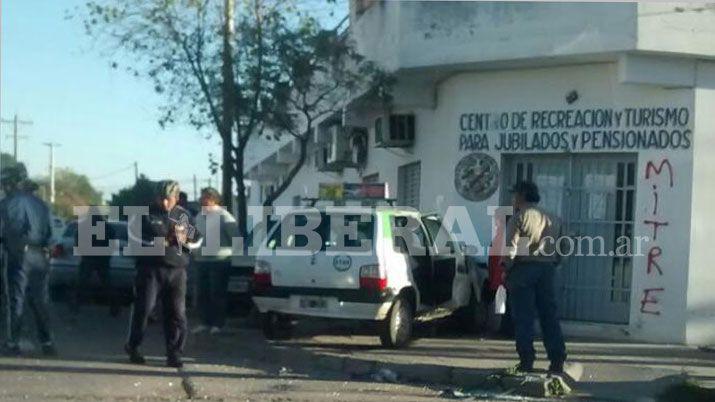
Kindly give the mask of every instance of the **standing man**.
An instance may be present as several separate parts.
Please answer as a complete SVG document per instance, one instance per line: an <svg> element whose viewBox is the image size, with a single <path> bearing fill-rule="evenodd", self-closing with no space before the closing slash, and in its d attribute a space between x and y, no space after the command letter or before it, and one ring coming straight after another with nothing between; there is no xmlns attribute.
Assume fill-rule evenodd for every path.
<svg viewBox="0 0 715 402"><path fill-rule="evenodd" d="M191 332L198 333L209 331L212 335L220 333L224 325L227 305L227 288L231 263L232 239L238 236L236 220L221 204L222 197L218 191L212 188L204 188L201 192L200 202L202 206L202 211L197 217L197 225L199 232L204 235L207 244L196 257L198 281L198 300L201 323ZM209 250L211 242L219 247Z"/></svg>
<svg viewBox="0 0 715 402"><path fill-rule="evenodd" d="M139 241L145 245L153 246L155 241L162 241L164 246L163 254L159 255L141 256L137 257L137 275L135 281L135 297L131 318L129 338L124 348L132 363L144 364L145 360L138 348L142 344L148 321L148 317L157 301L157 297L161 297L163 311L162 315L166 347L167 366L179 368L183 366L181 358L183 350L187 327L185 302L187 285L187 269L189 262L189 250L200 247L201 237L194 228L193 220L188 212L177 206L179 194L179 184L174 181L163 181L158 183L158 189L155 202L149 207L149 215L142 217L141 236L130 232L131 241Z"/></svg>
<svg viewBox="0 0 715 402"><path fill-rule="evenodd" d="M27 179L24 164L2 170L3 175L0 181L7 198L3 201L0 216L2 223L2 241L7 257L7 286L9 302L9 329L5 347L5 354L16 356L21 354L19 343L22 330L23 314L26 300L33 313L43 354L54 357L57 353L52 337L49 320L49 276L48 247L51 236L50 211L46 204L33 194L39 186Z"/></svg>
<svg viewBox="0 0 715 402"><path fill-rule="evenodd" d="M538 188L534 183L524 181L516 184L512 190L513 196L512 201L515 213L507 224L506 239L507 252L504 260L507 271L506 283L511 300L512 314L515 328L516 346L520 361L517 371L532 371L535 358L533 344L535 315L538 315L543 335L543 342L550 362L549 371L556 373L563 372L566 350L557 313L554 285L555 270L560 261L556 245L562 234L560 220L537 206L540 200Z"/></svg>

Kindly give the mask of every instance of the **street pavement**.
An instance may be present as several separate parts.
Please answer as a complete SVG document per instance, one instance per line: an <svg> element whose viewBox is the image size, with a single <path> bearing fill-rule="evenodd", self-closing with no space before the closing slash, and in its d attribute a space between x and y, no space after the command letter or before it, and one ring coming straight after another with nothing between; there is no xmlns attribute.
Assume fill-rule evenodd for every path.
<svg viewBox="0 0 715 402"><path fill-rule="evenodd" d="M180 400L189 397L207 400L280 401L330 401L335 400L358 401L426 401L439 400L437 390L420 385L407 385L383 383L351 378L340 372L314 370L310 372L294 371L282 365L273 363L264 353L266 345L258 330L234 329L218 336L202 335L190 336L187 345L187 363L182 371L164 367L162 330L159 323L151 325L143 350L147 355L149 364L142 366L129 364L122 350L129 315L126 308L119 317L111 318L106 308L94 307L85 308L75 317L65 306L60 304L54 307L54 319L56 338L60 356L52 359L44 358L30 342L23 342L24 356L20 358L0 357L0 401L114 400Z"/></svg>
<svg viewBox="0 0 715 402"><path fill-rule="evenodd" d="M267 343L258 331L247 326L245 320L234 320L222 335L190 335L187 344L187 364L181 372L164 366L161 324L152 324L143 350L150 359L146 366L129 365L122 350L128 322L127 308L119 317L112 318L105 307L87 307L75 316L62 303L54 307L56 334L60 357L46 360L26 342L26 355L21 358L0 358L0 400L176 400L190 397L211 400L290 401L421 401L444 400L439 392L453 386L474 387L486 376L516 363L512 340L482 339L459 334L447 322L418 326L416 341L404 350L385 350L366 325L338 325L321 322L300 323L291 340ZM647 400L654 397L669 385L682 380L684 374L707 385L712 385L715 378L715 354L688 347L673 345L654 345L578 340L568 343L570 361L579 363L583 368L583 376L573 384L579 398L590 400ZM387 370L388 379L375 377L382 370ZM543 358L536 366L545 367ZM539 356L544 357L543 349L539 347Z"/></svg>

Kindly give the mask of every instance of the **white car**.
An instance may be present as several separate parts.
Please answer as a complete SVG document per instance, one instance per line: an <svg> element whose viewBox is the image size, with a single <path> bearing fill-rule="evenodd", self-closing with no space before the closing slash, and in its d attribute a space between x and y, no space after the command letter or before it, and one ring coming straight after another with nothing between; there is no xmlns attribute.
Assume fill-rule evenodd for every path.
<svg viewBox="0 0 715 402"><path fill-rule="evenodd" d="M379 207L366 210L361 207L333 207L329 209L297 211L288 214L271 230L259 249L254 269L253 300L262 316L262 325L265 336L270 339L286 336L291 318L304 316L371 321L376 323L381 343L387 347L402 347L411 340L413 320L440 317L459 311L465 327L474 329L484 323L486 309L481 301L481 295L486 277L477 268L468 268L461 247L443 227L439 217L391 207ZM307 238L289 233L282 235L283 227L293 221L297 227L313 218L320 218L320 224L315 230L321 237L320 249L298 255L284 255L307 243ZM348 236L330 223L336 219L345 219L343 225L353 224L357 225L357 238ZM337 250L341 234L346 246L368 245L361 252ZM416 228L409 246L404 236L393 235L399 232L405 234L404 227ZM413 252L416 247L423 246L426 253Z"/></svg>

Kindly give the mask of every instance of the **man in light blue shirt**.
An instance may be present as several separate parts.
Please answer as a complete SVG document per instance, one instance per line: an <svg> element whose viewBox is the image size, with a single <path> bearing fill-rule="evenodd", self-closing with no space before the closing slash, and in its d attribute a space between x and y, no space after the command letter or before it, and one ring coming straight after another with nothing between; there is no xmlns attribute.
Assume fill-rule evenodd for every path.
<svg viewBox="0 0 715 402"><path fill-rule="evenodd" d="M49 276L48 247L51 235L50 212L46 204L34 195L38 185L26 178L25 166L19 165L14 167L4 169L0 181L7 196L0 205L0 214L2 242L6 259L6 276L9 317L9 331L4 353L10 355L20 355L19 338L21 333L23 312L26 300L34 315L38 336L44 355L53 356L57 353L52 338L49 322Z"/></svg>

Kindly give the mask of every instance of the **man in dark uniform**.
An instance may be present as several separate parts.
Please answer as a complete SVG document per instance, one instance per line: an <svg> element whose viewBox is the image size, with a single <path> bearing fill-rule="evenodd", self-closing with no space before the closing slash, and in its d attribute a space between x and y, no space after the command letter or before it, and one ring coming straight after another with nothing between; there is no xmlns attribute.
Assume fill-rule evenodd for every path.
<svg viewBox="0 0 715 402"><path fill-rule="evenodd" d="M53 341L50 327L49 296L49 279L50 269L48 261L48 246L51 235L49 207L34 194L38 186L27 178L23 164L4 170L1 182L7 198L3 200L0 212L2 231L2 244L7 259L6 263L9 329L4 352L9 355L19 355L21 352L19 344L23 321L23 315L26 302L33 313L40 343L44 354L48 356L55 356L57 352Z"/></svg>
<svg viewBox="0 0 715 402"><path fill-rule="evenodd" d="M200 247L201 237L194 227L191 215L177 204L179 193L179 185L174 181L163 181L158 184L158 193L155 203L149 207L149 215L142 217L142 232L140 237L129 232L133 239L139 237L144 245L154 245L154 240L164 241L164 251L162 255L141 256L137 257L137 275L135 281L135 299L132 312L129 338L125 348L131 362L142 365L146 361L138 349L143 340L149 317L159 296L163 307L162 314L168 366L179 368L183 366L181 358L187 329L185 302L187 283L187 269L189 262L189 250Z"/></svg>
<svg viewBox="0 0 715 402"><path fill-rule="evenodd" d="M542 329L544 345L550 362L549 372L562 373L567 355L562 333L558 318L554 282L556 268L560 261L557 244L562 238L562 226L559 218L538 207L540 199L538 188L534 183L524 181L516 184L512 190L513 196L512 200L515 213L508 222L506 229L506 245L508 249L504 261L508 270L506 282L510 298L515 331L516 347L520 361L517 367L518 371L532 371L536 355L533 345L534 331L534 319L538 316Z"/></svg>

